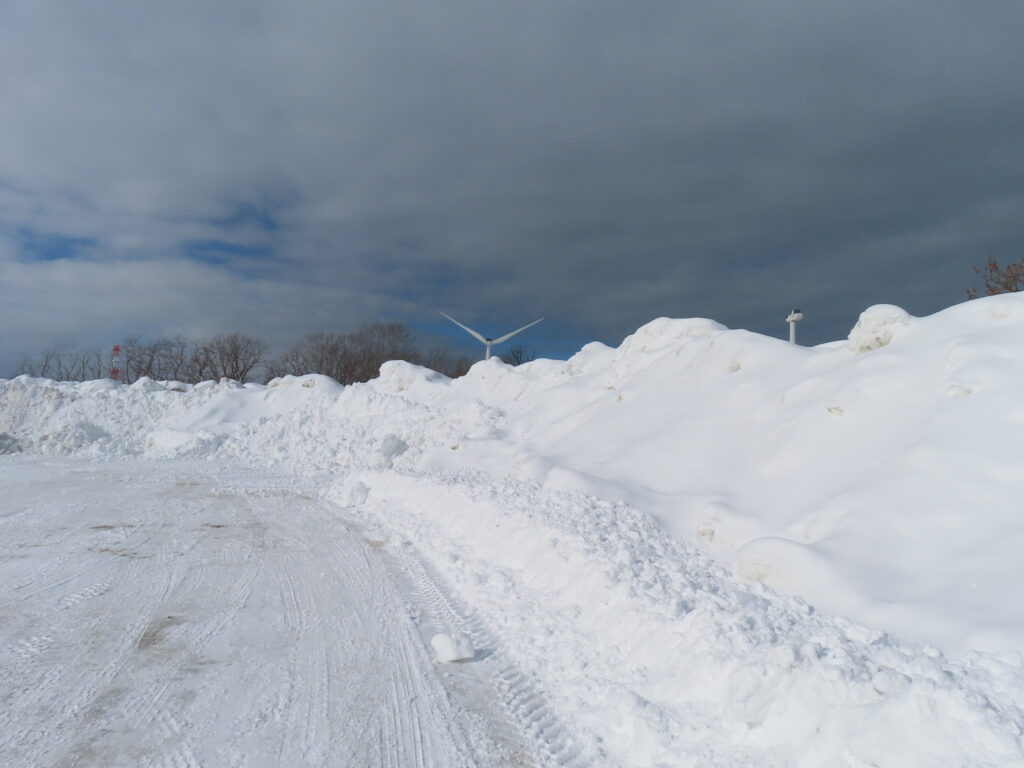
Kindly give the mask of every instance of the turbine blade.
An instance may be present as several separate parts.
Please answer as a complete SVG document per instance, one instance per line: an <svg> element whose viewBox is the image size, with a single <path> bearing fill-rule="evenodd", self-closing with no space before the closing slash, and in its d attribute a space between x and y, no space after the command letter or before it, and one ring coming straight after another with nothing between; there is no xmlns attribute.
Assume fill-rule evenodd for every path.
<svg viewBox="0 0 1024 768"><path fill-rule="evenodd" d="M540 318L520 328L494 340L492 343L497 344L506 340L542 321L545 318Z"/></svg>
<svg viewBox="0 0 1024 768"><path fill-rule="evenodd" d="M464 325L445 313L438 310L443 316L461 328L481 342L486 344L487 340L482 335L470 328Z"/></svg>

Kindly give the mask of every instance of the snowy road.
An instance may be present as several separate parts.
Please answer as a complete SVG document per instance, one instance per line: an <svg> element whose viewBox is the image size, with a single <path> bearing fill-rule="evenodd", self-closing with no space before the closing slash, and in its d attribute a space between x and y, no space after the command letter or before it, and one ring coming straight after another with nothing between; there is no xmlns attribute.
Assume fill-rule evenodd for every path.
<svg viewBox="0 0 1024 768"><path fill-rule="evenodd" d="M397 559L338 518L338 511L296 486L299 481L242 471L220 472L210 464L127 462L100 464L70 460L9 460L0 465L0 728L0 764L8 766L405 766L536 765L537 749L503 715L480 664L437 665L428 652L430 628L420 615L415 596L443 594L422 569L412 581Z"/></svg>

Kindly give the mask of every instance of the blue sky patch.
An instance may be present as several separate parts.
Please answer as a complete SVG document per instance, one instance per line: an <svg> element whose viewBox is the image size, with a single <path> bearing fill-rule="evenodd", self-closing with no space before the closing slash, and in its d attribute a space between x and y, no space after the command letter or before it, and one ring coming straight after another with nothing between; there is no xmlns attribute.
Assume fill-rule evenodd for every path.
<svg viewBox="0 0 1024 768"><path fill-rule="evenodd" d="M266 232L271 232L279 229L280 225L273 215L269 206L263 207L250 204L241 204L230 214L224 217L210 220L211 225L230 230L240 229L250 227Z"/></svg>
<svg viewBox="0 0 1024 768"><path fill-rule="evenodd" d="M185 253L189 258L209 264L220 265L235 263L241 260L263 260L270 256L272 252L269 247L243 245L226 241L210 239L212 240L200 240L187 242L184 246Z"/></svg>
<svg viewBox="0 0 1024 768"><path fill-rule="evenodd" d="M40 232L27 228L19 228L14 231L12 238L19 254L34 260L45 261L52 261L75 258L82 250L94 247L97 243L96 239L92 238L70 237L57 234Z"/></svg>

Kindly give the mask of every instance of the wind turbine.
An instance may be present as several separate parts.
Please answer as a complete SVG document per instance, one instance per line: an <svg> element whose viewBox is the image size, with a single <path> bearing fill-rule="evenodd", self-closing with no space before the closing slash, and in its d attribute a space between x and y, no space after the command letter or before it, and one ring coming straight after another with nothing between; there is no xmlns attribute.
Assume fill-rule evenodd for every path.
<svg viewBox="0 0 1024 768"><path fill-rule="evenodd" d="M496 339L487 338L474 330L464 325L445 313L440 311L438 312L459 327L484 344L486 349L485 354L485 360L490 359L493 345L503 342L534 325L542 321L544 318L538 319L522 327Z"/></svg>

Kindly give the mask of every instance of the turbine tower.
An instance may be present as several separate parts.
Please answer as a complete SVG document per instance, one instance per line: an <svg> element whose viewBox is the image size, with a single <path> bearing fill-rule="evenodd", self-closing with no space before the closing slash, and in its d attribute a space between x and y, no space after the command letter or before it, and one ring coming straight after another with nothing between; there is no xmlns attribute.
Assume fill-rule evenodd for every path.
<svg viewBox="0 0 1024 768"><path fill-rule="evenodd" d="M464 325L445 313L440 311L439 313L474 337L485 345L485 360L490 359L492 347L541 322L544 318L538 319L522 327L496 339L487 338L474 330Z"/></svg>
<svg viewBox="0 0 1024 768"><path fill-rule="evenodd" d="M790 335L789 341L794 344L796 343L796 323L804 318L803 314L800 309L793 309L786 319L786 321L789 325Z"/></svg>

